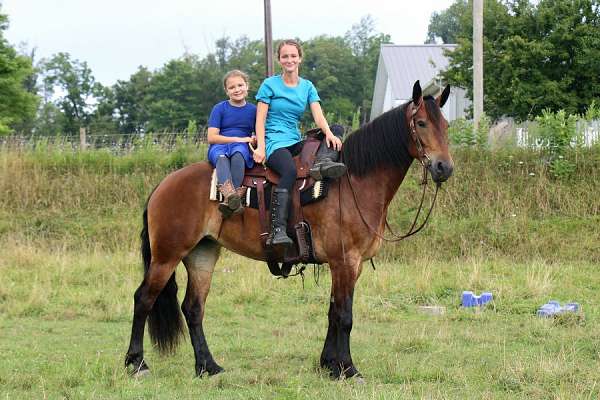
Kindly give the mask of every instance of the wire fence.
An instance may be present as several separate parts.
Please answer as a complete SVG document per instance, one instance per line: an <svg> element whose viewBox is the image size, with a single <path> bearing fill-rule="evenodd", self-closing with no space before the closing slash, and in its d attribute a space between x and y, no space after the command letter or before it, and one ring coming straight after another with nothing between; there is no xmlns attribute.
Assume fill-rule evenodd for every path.
<svg viewBox="0 0 600 400"><path fill-rule="evenodd" d="M162 132L119 134L87 134L83 137L72 135L42 136L44 135L16 135L0 137L0 147L15 149L34 149L38 147L45 147L59 149L70 149L75 150L83 148L90 149L106 149L116 153L125 153L133 151L137 148L151 146L155 146L167 151L173 150L179 146L193 146L197 147L203 144L207 144L207 134L205 128L195 132L190 133L186 131L176 132Z"/></svg>
<svg viewBox="0 0 600 400"><path fill-rule="evenodd" d="M47 136L41 135L15 135L0 137L0 148L23 149L33 149L37 147L78 150L83 148L88 149L106 149L114 153L127 153L142 147L154 146L166 151L171 151L182 146L190 146L199 147L207 144L207 131L205 127L201 127L197 132L182 131L176 132L171 131L123 134L116 133L106 134L84 134L84 136L68 135ZM494 141L495 137L505 136L502 142L507 142L507 137L512 137L518 147L538 149L544 147L543 140L530 133L535 129L535 123L526 122L518 125L511 123L506 124L499 130L500 124L490 130L490 140ZM600 120L590 121L577 121L577 144L589 147L600 143ZM345 132L349 132L348 126Z"/></svg>

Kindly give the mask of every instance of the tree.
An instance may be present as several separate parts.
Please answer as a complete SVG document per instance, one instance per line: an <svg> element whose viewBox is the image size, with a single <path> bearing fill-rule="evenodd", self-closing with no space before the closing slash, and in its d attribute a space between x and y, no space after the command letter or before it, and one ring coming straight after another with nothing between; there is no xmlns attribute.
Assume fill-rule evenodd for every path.
<svg viewBox="0 0 600 400"><path fill-rule="evenodd" d="M338 122L349 123L353 112L356 110L357 106L353 100L354 91L361 87L355 76L355 64L350 61L354 59L352 51L343 38L337 37L329 37L324 35L311 39L303 44L305 54L301 68L301 75L314 83L322 100L323 108L326 113L334 116L336 120L330 122Z"/></svg>
<svg viewBox="0 0 600 400"><path fill-rule="evenodd" d="M89 117L89 121L87 126L90 133L95 134L115 134L119 132L119 122L115 115L116 105L116 97L113 88L101 85L102 84L97 83L94 93L96 104L95 108Z"/></svg>
<svg viewBox="0 0 600 400"><path fill-rule="evenodd" d="M77 134L80 127L86 127L95 108L96 95L102 90L102 86L96 83L91 70L86 63L71 59L69 53L58 53L42 63L43 82L47 99L54 99L54 103L62 112L65 118L64 133Z"/></svg>
<svg viewBox="0 0 600 400"><path fill-rule="evenodd" d="M390 36L382 33L376 33L374 20L370 15L362 18L358 24L353 25L351 29L345 34L345 40L352 50L354 57L354 80L355 86L353 91L348 94L355 93L352 97L354 103L360 107L361 119L364 124L370 113L374 84L377 68L381 45L390 42Z"/></svg>
<svg viewBox="0 0 600 400"><path fill-rule="evenodd" d="M600 56L600 2L596 0L580 0L574 1L542 0L535 4L525 0L505 1L489 0L484 3L484 110L493 118L508 115L521 119L531 118L541 114L544 109L555 111L563 109L570 113L583 113L594 98L600 97L600 65L597 61ZM472 99L472 30L471 3L460 18L460 31L457 35L458 49L448 54L450 61L449 69L442 75L451 83L465 88Z"/></svg>
<svg viewBox="0 0 600 400"><path fill-rule="evenodd" d="M441 40L442 43L447 44L452 44L457 43L458 35L461 31L461 26L465 21L462 20L472 9L469 2L466 0L458 0L447 9L441 12L434 12L431 16L427 34L426 43L434 44Z"/></svg>
<svg viewBox="0 0 600 400"><path fill-rule="evenodd" d="M148 130L155 130L167 129L182 130L186 129L190 120L194 120L205 125L212 107L217 102L223 99L224 95L221 81L222 71L212 54L201 60L196 56L186 55L179 59L170 61L161 69L155 73L148 91L148 107L149 111Z"/></svg>
<svg viewBox="0 0 600 400"><path fill-rule="evenodd" d="M118 121L119 131L123 133L139 133L144 131L149 119L149 90L153 75L147 68L140 66L136 72L132 75L128 81L119 80L113 87L114 99L114 109Z"/></svg>
<svg viewBox="0 0 600 400"><path fill-rule="evenodd" d="M18 55L14 48L5 40L3 33L8 27L8 17L0 12L0 134L7 134L13 131L15 126L28 122L33 120L39 99L34 93L28 92L25 86L27 79L32 75L33 71L31 61L28 57Z"/></svg>

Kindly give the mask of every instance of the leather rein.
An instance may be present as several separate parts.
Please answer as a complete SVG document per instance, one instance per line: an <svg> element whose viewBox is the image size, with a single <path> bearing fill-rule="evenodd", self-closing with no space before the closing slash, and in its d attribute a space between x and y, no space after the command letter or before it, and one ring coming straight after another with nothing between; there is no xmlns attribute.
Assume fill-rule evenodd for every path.
<svg viewBox="0 0 600 400"><path fill-rule="evenodd" d="M415 125L416 115L418 111L423 105L423 100L422 96L416 106L413 101L409 104L411 108L410 113L409 126L410 134L416 146L419 155L418 158L422 166L423 176L421 182L423 189L420 202L419 207L412 224L407 233L400 235L395 234L385 216L385 225L392 234L392 238L386 238L376 230L369 225L359 207L356 193L351 181L350 176L348 171L346 172L347 180L351 190L355 204L362 221L372 234L383 240L389 242L397 242L409 237L421 231L427 223L434 207L436 201L439 188L442 183L436 183L436 190L429 210L423 222L415 229L419 217L421 213L428 181L427 176L427 170L431 164L430 158L424 150L421 140L417 134ZM340 210L340 226L341 224L341 208Z"/></svg>

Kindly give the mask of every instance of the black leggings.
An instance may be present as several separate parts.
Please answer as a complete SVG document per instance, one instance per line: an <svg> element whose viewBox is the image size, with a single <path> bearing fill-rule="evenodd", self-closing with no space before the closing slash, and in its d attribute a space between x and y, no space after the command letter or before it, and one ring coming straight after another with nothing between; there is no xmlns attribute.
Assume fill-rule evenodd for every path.
<svg viewBox="0 0 600 400"><path fill-rule="evenodd" d="M277 187L291 191L297 176L296 167L292 157L299 154L303 146L303 142L299 142L295 144L284 148L280 148L274 151L267 160L267 166L272 169L280 175L279 185Z"/></svg>

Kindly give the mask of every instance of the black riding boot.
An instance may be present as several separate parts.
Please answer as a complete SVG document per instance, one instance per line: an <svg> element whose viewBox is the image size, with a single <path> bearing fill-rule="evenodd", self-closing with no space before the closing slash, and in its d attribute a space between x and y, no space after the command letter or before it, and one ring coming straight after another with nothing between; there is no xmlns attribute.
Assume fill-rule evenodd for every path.
<svg viewBox="0 0 600 400"><path fill-rule="evenodd" d="M316 158L314 164L310 169L310 176L317 180L321 180L324 178L330 178L334 179L343 176L346 172L346 167L342 162L337 162L339 158L339 152L332 148L329 148L325 138L323 138L316 154ZM343 135L344 131L342 127L338 125L331 126L331 128L334 135L341 139Z"/></svg>
<svg viewBox="0 0 600 400"><path fill-rule="evenodd" d="M279 188L275 188L272 193L271 210L271 232L267 240L267 245L271 246L278 245L283 245L288 246L293 244L293 242L287 235L286 231L287 225L290 194L287 189Z"/></svg>

